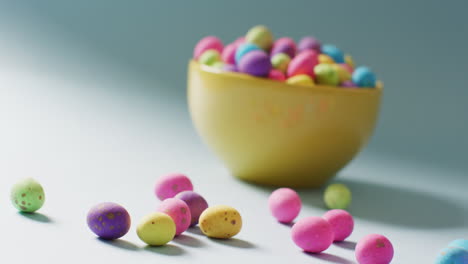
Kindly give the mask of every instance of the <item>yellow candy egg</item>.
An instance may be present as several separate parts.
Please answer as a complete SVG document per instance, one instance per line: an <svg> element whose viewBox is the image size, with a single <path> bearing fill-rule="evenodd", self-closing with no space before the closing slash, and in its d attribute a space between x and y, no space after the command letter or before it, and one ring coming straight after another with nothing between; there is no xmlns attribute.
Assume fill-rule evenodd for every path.
<svg viewBox="0 0 468 264"><path fill-rule="evenodd" d="M338 73L340 83L344 82L345 81L351 80L351 73L346 69L342 66L338 64L333 64L332 66Z"/></svg>
<svg viewBox="0 0 468 264"><path fill-rule="evenodd" d="M325 54L319 54L318 56L318 60L320 64L324 63L328 64L332 64L335 63L335 62L332 57L329 56Z"/></svg>
<svg viewBox="0 0 468 264"><path fill-rule="evenodd" d="M230 238L234 236L239 233L242 227L242 219L239 213L236 209L229 206L222 205L218 205L207 208L200 216L199 221L199 225L201 230L206 236L214 238L221 238L225 239Z"/></svg>
<svg viewBox="0 0 468 264"><path fill-rule="evenodd" d="M166 244L174 238L176 231L176 226L173 220L169 215L158 212L149 214L142 219L137 227L137 234L140 239L147 244L151 246L161 246Z"/></svg>
<svg viewBox="0 0 468 264"><path fill-rule="evenodd" d="M291 77L286 80L287 83L290 84L306 86L312 86L314 85L314 81L313 80L309 75L304 74L300 74Z"/></svg>
<svg viewBox="0 0 468 264"><path fill-rule="evenodd" d="M346 54L344 58L346 64L347 64L353 68L353 70L355 66L354 61L351 55Z"/></svg>

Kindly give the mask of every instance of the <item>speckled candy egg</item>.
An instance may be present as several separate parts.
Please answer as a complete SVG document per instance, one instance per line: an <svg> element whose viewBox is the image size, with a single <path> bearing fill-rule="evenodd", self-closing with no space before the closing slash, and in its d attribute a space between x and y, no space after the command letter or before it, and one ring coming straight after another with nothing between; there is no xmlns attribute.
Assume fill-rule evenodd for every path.
<svg viewBox="0 0 468 264"><path fill-rule="evenodd" d="M242 227L242 220L241 216L237 210L229 206L220 205L210 207L203 212L200 217L199 221L199 225L201 230L206 236L214 238L220 238L225 239L230 238L234 236L239 233Z"/></svg>
<svg viewBox="0 0 468 264"><path fill-rule="evenodd" d="M308 75L304 74L301 74L290 77L285 81L289 84L305 86L314 86L314 82L312 78Z"/></svg>
<svg viewBox="0 0 468 264"><path fill-rule="evenodd" d="M273 36L270 30L266 27L262 25L258 25L250 29L247 33L245 37L245 41L256 45L266 51L270 49L273 43Z"/></svg>
<svg viewBox="0 0 468 264"><path fill-rule="evenodd" d="M332 85L334 86L339 84L340 78L339 80L339 75L337 71L333 65L331 64L322 63L315 66L314 69L316 80L319 84Z"/></svg>
<svg viewBox="0 0 468 264"><path fill-rule="evenodd" d="M324 196L324 201L326 206L330 209L346 209L349 205L351 202L352 197L351 195L351 191L343 184L336 183L330 185L325 189Z"/></svg>
<svg viewBox="0 0 468 264"><path fill-rule="evenodd" d="M183 191L175 196L175 198L179 199L185 202L189 208L191 217L190 226L193 226L197 224L200 216L203 211L208 208L208 204L206 200L199 194L195 192L191 191Z"/></svg>
<svg viewBox="0 0 468 264"><path fill-rule="evenodd" d="M345 61L343 52L338 48L336 46L329 44L325 44L327 45L322 45L321 50L321 52L329 56L337 63L344 63Z"/></svg>
<svg viewBox="0 0 468 264"><path fill-rule="evenodd" d="M125 208L118 204L110 202L105 202L96 205L89 210L87 217L87 223L92 232L102 239L111 240L119 238L125 235L128 231L130 229L131 223L130 215Z"/></svg>
<svg viewBox="0 0 468 264"><path fill-rule="evenodd" d="M363 66L360 66L355 69L352 75L352 80L357 86L362 87L372 88L375 87L376 83L376 77L374 73L367 67Z"/></svg>
<svg viewBox="0 0 468 264"><path fill-rule="evenodd" d="M221 56L218 50L210 49L208 50L207 50L200 55L198 60L200 64L211 66L218 62L221 62Z"/></svg>
<svg viewBox="0 0 468 264"><path fill-rule="evenodd" d="M354 227L354 221L352 215L347 212L347 211L339 209L334 209L329 211L324 214L323 218L329 222L332 227L334 235L334 241L342 241L351 235Z"/></svg>
<svg viewBox="0 0 468 264"><path fill-rule="evenodd" d="M331 66L334 68L338 75L339 79L339 83L340 83L351 80L351 73L346 68L339 64L332 64ZM346 65L348 64L344 64L342 65Z"/></svg>
<svg viewBox="0 0 468 264"><path fill-rule="evenodd" d="M468 240L466 239L458 239L453 241L447 246L452 247L460 247L466 250L468 250Z"/></svg>
<svg viewBox="0 0 468 264"><path fill-rule="evenodd" d="M286 73L288 66L291 60L289 55L288 55L284 53L278 53L271 57L271 59L272 67L282 72L282 73Z"/></svg>
<svg viewBox="0 0 468 264"><path fill-rule="evenodd" d="M315 50L316 52L320 52L321 50L321 43L316 38L311 36L308 36L301 39L298 45L298 51L301 52L305 50Z"/></svg>
<svg viewBox="0 0 468 264"><path fill-rule="evenodd" d="M455 247L449 246L440 251L435 261L435 264L464 264L468 263L468 251L460 247Z"/></svg>
<svg viewBox="0 0 468 264"><path fill-rule="evenodd" d="M223 49L223 44L220 39L214 36L207 36L199 41L195 47L194 49L193 58L197 61L201 55L202 54L206 51L212 49L217 51L221 53Z"/></svg>
<svg viewBox="0 0 468 264"><path fill-rule="evenodd" d="M315 51L311 50L307 50L300 53L295 57L292 59L288 66L288 68L287 73L288 77L295 76L293 75L305 74L309 75L313 79L315 75L314 72L314 68L318 63L318 53Z"/></svg>
<svg viewBox="0 0 468 264"><path fill-rule="evenodd" d="M280 188L274 191L273 191L268 200L268 203L271 214L280 222L285 223L289 223L293 221L297 216L301 210L302 204L301 200L298 194L293 190L289 188Z"/></svg>
<svg viewBox="0 0 468 264"><path fill-rule="evenodd" d="M263 51L259 50L255 50L248 53L242 57L238 65L238 70L243 73L246 73L255 76L262 77L267 76L270 71L272 67L269 56Z"/></svg>
<svg viewBox="0 0 468 264"><path fill-rule="evenodd" d="M236 64L239 64L241 60L244 56L250 52L258 50L262 50L257 45L250 43L242 43L244 44L240 44L236 50L235 55L235 60Z"/></svg>
<svg viewBox="0 0 468 264"><path fill-rule="evenodd" d="M288 55L290 57L294 57L296 53L296 47L295 43L292 39L287 37L283 37L275 41L271 50L270 54L273 56L279 53L283 53Z"/></svg>
<svg viewBox="0 0 468 264"><path fill-rule="evenodd" d="M190 180L186 175L179 173L173 173L160 177L157 181L155 185L154 191L156 196L161 200L165 200L165 199L174 197L177 193L187 190L193 191L193 186Z"/></svg>
<svg viewBox="0 0 468 264"><path fill-rule="evenodd" d="M147 244L151 246L161 246L166 244L174 238L176 231L176 226L172 218L166 214L160 212L156 212L148 215L143 218L139 223L137 227L137 234L140 239Z"/></svg>
<svg viewBox="0 0 468 264"><path fill-rule="evenodd" d="M20 211L29 213L34 212L40 209L43 205L45 200L45 196L43 188L40 183L35 180L31 178L27 178L18 182L12 187L10 195L12 202L16 209Z"/></svg>
<svg viewBox="0 0 468 264"><path fill-rule="evenodd" d="M157 209L158 212L164 213L168 215L173 219L176 226L176 235L180 235L182 233L187 230L191 223L191 215L190 210L188 206L185 202L180 199L174 198L169 198L161 202L161 203Z"/></svg>
<svg viewBox="0 0 468 264"><path fill-rule="evenodd" d="M393 247L391 243L385 236L377 234L371 234L364 237L357 243L355 251L356 258L359 264L386 264L390 263L393 257L394 252Z"/></svg>
<svg viewBox="0 0 468 264"><path fill-rule="evenodd" d="M313 253L317 253L321 252L325 250L332 244L334 236L332 228L330 224L324 219L320 217L307 217L300 220L292 226L291 233L292 239L296 245L303 249L304 251Z"/></svg>

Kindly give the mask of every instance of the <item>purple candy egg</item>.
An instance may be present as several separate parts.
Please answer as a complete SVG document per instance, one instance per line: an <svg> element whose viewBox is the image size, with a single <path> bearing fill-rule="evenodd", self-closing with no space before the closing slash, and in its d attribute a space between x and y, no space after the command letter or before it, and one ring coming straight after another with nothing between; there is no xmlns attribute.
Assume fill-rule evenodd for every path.
<svg viewBox="0 0 468 264"><path fill-rule="evenodd" d="M298 45L298 51L300 52L306 50L314 50L320 52L321 50L321 43L315 38L311 36L306 37L302 38Z"/></svg>
<svg viewBox="0 0 468 264"><path fill-rule="evenodd" d="M269 56L262 50L255 50L248 53L242 57L239 63L238 68L239 71L245 73L256 76L262 77L267 76L269 72L272 67Z"/></svg>
<svg viewBox="0 0 468 264"><path fill-rule="evenodd" d="M200 216L204 210L208 208L208 204L207 202L202 196L195 192L191 191L183 191L175 196L175 198L177 198L183 201L188 205L191 215L191 222L190 226L194 226L199 223L198 222Z"/></svg>
<svg viewBox="0 0 468 264"><path fill-rule="evenodd" d="M106 240L111 240L119 238L123 236L127 233L130 228L131 222L130 216L125 208L115 203L109 202L105 202L96 205L89 210L87 217L87 223L92 232L93 232L99 237Z"/></svg>
<svg viewBox="0 0 468 264"><path fill-rule="evenodd" d="M278 39L274 44L271 50L271 56L273 56L278 53L283 53L287 54L290 58L294 57L296 53L296 47L295 42L290 38L286 37Z"/></svg>
<svg viewBox="0 0 468 264"><path fill-rule="evenodd" d="M352 80L348 80L343 82L340 84L340 86L348 88L354 88L358 86L351 81Z"/></svg>
<svg viewBox="0 0 468 264"><path fill-rule="evenodd" d="M225 71L232 72L236 72L238 71L236 65L230 64L224 64L223 69Z"/></svg>

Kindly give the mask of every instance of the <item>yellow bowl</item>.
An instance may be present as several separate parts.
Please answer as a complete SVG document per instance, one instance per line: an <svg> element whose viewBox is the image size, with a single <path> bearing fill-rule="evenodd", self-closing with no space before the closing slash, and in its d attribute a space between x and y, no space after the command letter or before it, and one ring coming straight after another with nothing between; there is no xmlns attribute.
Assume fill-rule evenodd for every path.
<svg viewBox="0 0 468 264"><path fill-rule="evenodd" d="M237 73L224 72L190 61L188 72L188 100L191 116L198 133L235 176L248 181L266 185L300 187L319 187L332 177L352 159L367 142L374 129L379 109L380 99L383 89L380 81L375 89L349 89L317 85L313 86L298 86Z"/></svg>

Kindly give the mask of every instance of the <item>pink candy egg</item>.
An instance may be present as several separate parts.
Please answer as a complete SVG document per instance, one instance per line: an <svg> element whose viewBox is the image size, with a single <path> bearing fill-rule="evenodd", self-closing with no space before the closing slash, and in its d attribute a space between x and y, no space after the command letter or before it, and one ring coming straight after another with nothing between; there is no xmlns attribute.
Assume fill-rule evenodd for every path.
<svg viewBox="0 0 468 264"><path fill-rule="evenodd" d="M212 49L216 50L220 53L221 53L223 49L223 45L222 41L218 38L214 36L207 36L199 41L195 47L194 49L193 58L198 61L199 56L204 52L207 50Z"/></svg>
<svg viewBox="0 0 468 264"><path fill-rule="evenodd" d="M225 63L230 64L235 64L235 55L238 44L234 43L231 43L224 48L222 52L222 59Z"/></svg>
<svg viewBox="0 0 468 264"><path fill-rule="evenodd" d="M161 200L165 200L165 199L174 197L178 193L186 190L193 191L193 186L190 180L186 175L179 173L173 173L160 177L157 181L154 188L155 195Z"/></svg>
<svg viewBox="0 0 468 264"><path fill-rule="evenodd" d="M290 223L296 218L300 211L302 206L301 200L298 194L293 190L289 188L280 188L274 191L273 191L268 200L268 203L271 214L280 222L285 223ZM280 73L282 72L275 70Z"/></svg>
<svg viewBox="0 0 468 264"><path fill-rule="evenodd" d="M393 257L394 252L393 247L391 243L385 236L377 234L371 234L364 237L357 243L355 251L356 258L359 264L386 264L390 263Z"/></svg>
<svg viewBox="0 0 468 264"><path fill-rule="evenodd" d="M304 251L313 253L317 253L321 252L325 250L332 244L334 237L332 228L330 224L324 219L320 217L316 217L312 216L300 220L293 226L291 231L292 239L296 245L303 249Z"/></svg>
<svg viewBox="0 0 468 264"><path fill-rule="evenodd" d="M352 233L354 226L354 221L352 216L347 211L339 209L335 209L329 211L324 214L323 218L329 222L333 230L334 236L334 241L342 241L346 239Z"/></svg>
<svg viewBox="0 0 468 264"><path fill-rule="evenodd" d="M285 81L286 79L284 74L280 71L276 69L271 69L269 73L268 78L272 79L273 80L281 81Z"/></svg>
<svg viewBox="0 0 468 264"><path fill-rule="evenodd" d="M284 53L288 55L292 58L295 56L296 52L296 46L295 42L291 38L285 37L284 37L275 41L272 47L270 55L272 56L278 53Z"/></svg>
<svg viewBox="0 0 468 264"><path fill-rule="evenodd" d="M312 50L305 50L292 59L288 66L288 71L287 69L288 77L301 74L306 74L313 78L314 78L315 74L314 73L314 68L318 63L318 54L316 51Z"/></svg>
<svg viewBox="0 0 468 264"><path fill-rule="evenodd" d="M191 215L190 210L187 204L183 201L179 199L175 198L169 198L163 201L162 201L157 210L159 212L165 213L171 217L174 221L176 226L176 235L180 235L183 232L187 230L191 223Z"/></svg>

